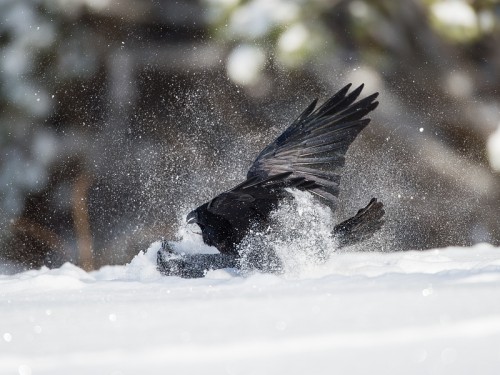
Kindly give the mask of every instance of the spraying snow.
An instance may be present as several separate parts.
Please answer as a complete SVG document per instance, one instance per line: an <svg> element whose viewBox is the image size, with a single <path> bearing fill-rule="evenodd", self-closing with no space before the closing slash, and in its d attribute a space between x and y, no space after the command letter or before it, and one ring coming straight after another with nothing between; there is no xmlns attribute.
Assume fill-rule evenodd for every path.
<svg viewBox="0 0 500 375"><path fill-rule="evenodd" d="M286 275L299 276L308 269L324 262L338 247L332 235L334 225L330 208L313 199L309 193L293 189L287 189L294 196L293 200L282 203L279 208L271 214L269 227L266 233L251 233L243 242L239 251L243 256L243 267L245 271L245 257L255 252L259 252L266 248L270 248L272 253L277 254L280 261L280 270Z"/></svg>

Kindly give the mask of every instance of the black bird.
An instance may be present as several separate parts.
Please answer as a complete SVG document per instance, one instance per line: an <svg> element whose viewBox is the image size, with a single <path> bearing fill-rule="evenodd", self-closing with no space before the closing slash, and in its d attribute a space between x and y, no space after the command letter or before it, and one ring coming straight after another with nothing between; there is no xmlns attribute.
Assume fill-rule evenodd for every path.
<svg viewBox="0 0 500 375"><path fill-rule="evenodd" d="M202 277L208 269L213 269L239 266L240 255L238 251L238 246L250 230L262 230L266 226L271 212L277 208L278 204L291 195L285 188L294 188L310 192L334 211L337 207L341 170L345 163L345 154L356 137L369 123L370 119L364 117L378 106L377 93L356 101L362 90L363 85L349 92L352 84L348 84L316 109L317 99L312 102L278 138L262 150L249 169L245 181L230 190L222 193L189 213L187 217L187 223L196 223L201 229L203 240L206 244L217 248L221 254L178 255L174 253L168 242L164 241L157 257L158 268L163 274L187 277ZM366 207L362 209L353 217L335 226L332 231L340 247L347 246L371 237L383 225L384 205L373 198ZM254 256L254 267L265 271L274 269L268 264L279 262L274 256L269 257L268 250L262 249L262 256Z"/></svg>

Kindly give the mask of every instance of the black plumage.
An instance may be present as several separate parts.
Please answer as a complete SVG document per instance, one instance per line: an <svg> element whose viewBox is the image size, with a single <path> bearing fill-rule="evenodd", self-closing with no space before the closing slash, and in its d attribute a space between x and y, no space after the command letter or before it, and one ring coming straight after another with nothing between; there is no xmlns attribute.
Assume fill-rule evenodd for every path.
<svg viewBox="0 0 500 375"><path fill-rule="evenodd" d="M238 245L251 229L259 230L266 226L271 211L277 208L279 202L290 194L285 189L291 187L310 192L334 210L337 206L341 170L345 162L345 154L349 146L371 120L364 117L377 107L378 92L356 102L363 88L363 84L350 92L351 83L340 90L317 109L317 100L313 101L279 137L261 151L249 169L245 181L228 191L222 193L189 213L187 217L188 223L196 223L201 229L204 242L210 246L214 246L234 265L238 255ZM372 198L367 207L359 211L357 215L336 226L332 231L342 247L370 237L383 225L383 205ZM158 263L159 269L166 274L171 274L168 255L169 251L167 247L159 252ZM201 263L186 261L183 267L189 270L190 264ZM226 264L218 259L216 268ZM182 271L183 276L189 276L189 271ZM215 264L199 266L209 268ZM200 275L199 268L193 275ZM177 259L176 264L185 261Z"/></svg>

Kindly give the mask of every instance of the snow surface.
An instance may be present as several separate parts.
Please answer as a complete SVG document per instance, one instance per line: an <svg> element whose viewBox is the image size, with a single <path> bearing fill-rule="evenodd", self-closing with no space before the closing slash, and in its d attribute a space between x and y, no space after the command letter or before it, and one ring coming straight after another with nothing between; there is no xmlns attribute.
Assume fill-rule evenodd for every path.
<svg viewBox="0 0 500 375"><path fill-rule="evenodd" d="M297 273L279 275L257 274L240 275L233 270L209 271L205 278L188 280L160 275L155 269L155 251L160 246L156 243L126 266L110 266L88 273L70 263L53 270L45 269L0 277L0 374L314 374L500 374L500 249L483 243L474 247L390 253L360 252L336 253L325 263Z"/></svg>

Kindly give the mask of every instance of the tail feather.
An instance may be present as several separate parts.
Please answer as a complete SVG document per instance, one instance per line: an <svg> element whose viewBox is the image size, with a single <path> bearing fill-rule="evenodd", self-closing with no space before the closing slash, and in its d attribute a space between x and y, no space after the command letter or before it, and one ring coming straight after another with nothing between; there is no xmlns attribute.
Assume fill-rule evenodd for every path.
<svg viewBox="0 0 500 375"><path fill-rule="evenodd" d="M333 233L340 247L349 246L362 241L369 239L383 226L384 222L383 217L385 213L382 202L378 202L376 198L372 198L368 205L364 208L359 210L356 215L335 226Z"/></svg>

